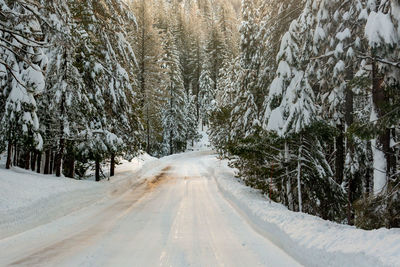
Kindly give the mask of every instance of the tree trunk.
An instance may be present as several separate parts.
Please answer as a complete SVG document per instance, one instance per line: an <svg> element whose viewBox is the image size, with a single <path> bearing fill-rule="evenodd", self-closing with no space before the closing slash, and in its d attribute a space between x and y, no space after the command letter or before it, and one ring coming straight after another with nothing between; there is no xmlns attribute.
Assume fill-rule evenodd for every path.
<svg viewBox="0 0 400 267"><path fill-rule="evenodd" d="M398 158L397 160L398 150L394 147L392 147L390 153L391 151L391 176L396 174L397 170L397 164ZM394 140L396 140L396 130L397 129L393 128L391 130L391 138Z"/></svg>
<svg viewBox="0 0 400 267"><path fill-rule="evenodd" d="M297 174L297 178L298 196L299 208L299 212L302 212L302 201L301 184L301 176L302 158L301 160L302 154L303 145L302 142L302 137L300 137L300 144L298 153L298 159Z"/></svg>
<svg viewBox="0 0 400 267"><path fill-rule="evenodd" d="M64 122L65 108L64 104L66 101L66 97L64 92L63 92L61 101L60 106L60 115L61 113L60 123L59 128L60 126L60 138L59 147L56 155L55 164L55 168L56 176L59 177L61 176L62 168L62 163L64 152L65 147L64 130Z"/></svg>
<svg viewBox="0 0 400 267"><path fill-rule="evenodd" d="M25 166L23 167L27 170L29 170L30 166L30 153L28 150L25 154L25 158L24 164Z"/></svg>
<svg viewBox="0 0 400 267"><path fill-rule="evenodd" d="M381 129L381 132L376 141L374 149L375 150L374 157L374 168L380 167L374 173L374 193L375 195L386 191L388 180L390 176L390 171L391 167L390 160L390 129ZM378 66L375 60L373 60L372 65L372 91L373 107L377 115L378 120L384 116L386 112L382 109L387 102L388 104L387 99L383 85L384 79L379 73ZM385 166L381 165L380 154L383 154L385 159ZM384 182L381 173L384 172L386 175Z"/></svg>
<svg viewBox="0 0 400 267"><path fill-rule="evenodd" d="M289 173L289 156L290 158L289 151L289 147L287 143L287 141L285 141L285 169L287 181L286 184L287 197L288 201L288 205L289 209L293 211L294 210L293 203L293 197L291 185L291 177Z"/></svg>
<svg viewBox="0 0 400 267"><path fill-rule="evenodd" d="M351 88L347 87L345 93L345 111L346 133L350 126L351 127L354 121L354 94ZM352 208L354 188L353 181L353 173L349 173L345 178L347 182L348 186L347 202L347 219L349 225L353 225L353 206ZM346 146L347 146L346 150L349 154L350 162L350 168L353 164L354 152L354 146L353 142L351 138L346 138ZM350 67L347 73L347 79L349 83L353 78L353 71Z"/></svg>
<svg viewBox="0 0 400 267"><path fill-rule="evenodd" d="M50 152L50 159L49 170L49 174L53 174L54 160L54 154L52 150Z"/></svg>
<svg viewBox="0 0 400 267"><path fill-rule="evenodd" d="M36 169L37 173L41 173L41 166L42 156L42 152L38 152L37 157L37 165Z"/></svg>
<svg viewBox="0 0 400 267"><path fill-rule="evenodd" d="M146 122L147 126L147 142L146 151L149 155L150 153L150 124L149 113L149 109L148 104L146 108L147 118Z"/></svg>
<svg viewBox="0 0 400 267"><path fill-rule="evenodd" d="M36 151L34 152L32 152L31 155L31 169L34 173L36 166L36 161L37 155Z"/></svg>
<svg viewBox="0 0 400 267"><path fill-rule="evenodd" d="M110 171L110 177L113 177L115 174L115 154L112 154L111 156Z"/></svg>
<svg viewBox="0 0 400 267"><path fill-rule="evenodd" d="M17 166L17 146L15 142L14 147L14 151L13 162L13 166Z"/></svg>
<svg viewBox="0 0 400 267"><path fill-rule="evenodd" d="M344 128L342 124L341 124L337 126L339 133L339 134L336 138L335 168L335 177L336 181L338 184L342 184L344 175L345 154L344 147Z"/></svg>
<svg viewBox="0 0 400 267"><path fill-rule="evenodd" d="M170 131L170 139L169 141L170 145L169 143L170 147L170 155L174 154L173 153L173 135L172 137L173 133L174 132Z"/></svg>
<svg viewBox="0 0 400 267"><path fill-rule="evenodd" d="M10 169L11 167L12 150L12 147L11 140L8 141L7 152L7 156L6 169Z"/></svg>
<svg viewBox="0 0 400 267"><path fill-rule="evenodd" d="M74 178L75 172L75 154L70 151L68 151L65 160L62 162L64 163L63 166L64 166L63 170L65 174L66 177L70 178Z"/></svg>
<svg viewBox="0 0 400 267"><path fill-rule="evenodd" d="M95 161L95 179L97 182L100 181L100 159L97 157Z"/></svg>
<svg viewBox="0 0 400 267"><path fill-rule="evenodd" d="M8 142L7 156L6 165L6 169L10 169L11 167L12 151L12 143L10 139Z"/></svg>
<svg viewBox="0 0 400 267"><path fill-rule="evenodd" d="M50 174L50 152L51 154L50 150L46 150L45 154L45 158L44 173L46 175Z"/></svg>
<svg viewBox="0 0 400 267"><path fill-rule="evenodd" d="M55 168L56 176L59 177L61 176L62 165L62 161L64 152L65 144L65 140L62 136L60 139L60 141L59 148L55 158Z"/></svg>
<svg viewBox="0 0 400 267"><path fill-rule="evenodd" d="M18 149L17 154L17 166L21 168L24 168L25 164L24 166L24 159L23 152L20 151L20 149Z"/></svg>

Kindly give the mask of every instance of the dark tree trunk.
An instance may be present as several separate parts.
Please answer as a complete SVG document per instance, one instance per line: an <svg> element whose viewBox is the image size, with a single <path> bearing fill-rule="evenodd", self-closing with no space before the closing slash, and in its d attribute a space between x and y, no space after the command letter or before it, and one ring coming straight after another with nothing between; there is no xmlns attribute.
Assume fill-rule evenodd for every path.
<svg viewBox="0 0 400 267"><path fill-rule="evenodd" d="M354 120L354 94L351 88L347 87L345 93L345 114L346 130L353 124ZM353 206L352 208L354 189L353 178L350 173L346 178L348 184L347 207L347 219L349 225L353 225ZM347 147L347 151L350 155L350 160L353 161L354 153L354 146L353 142L351 138L346 138ZM349 68L347 74L347 81L350 82L353 78L353 72L352 68Z"/></svg>
<svg viewBox="0 0 400 267"><path fill-rule="evenodd" d="M112 154L111 156L110 171L110 177L113 177L115 174L115 154Z"/></svg>
<svg viewBox="0 0 400 267"><path fill-rule="evenodd" d="M21 157L22 159L21 155L21 151L20 153L19 147L18 150L16 150L17 157L16 162L18 163L15 165L21 168L25 167L24 166Z"/></svg>
<svg viewBox="0 0 400 267"><path fill-rule="evenodd" d="M24 168L27 170L29 170L30 166L30 153L28 150L25 155L25 159L24 166L25 164Z"/></svg>
<svg viewBox="0 0 400 267"><path fill-rule="evenodd" d="M61 176L62 162L64 152L65 144L65 140L64 138L60 138L60 142L58 150L55 157L55 168L56 176L59 177Z"/></svg>
<svg viewBox="0 0 400 267"><path fill-rule="evenodd" d="M7 156L6 165L6 169L10 169L11 168L12 150L12 143L10 139L8 142Z"/></svg>
<svg viewBox="0 0 400 267"><path fill-rule="evenodd" d="M52 150L50 152L50 159L49 170L49 174L53 174L54 160L54 154Z"/></svg>
<svg viewBox="0 0 400 267"><path fill-rule="evenodd" d="M170 150L170 155L174 154L173 153L173 139L172 135L173 135L172 131L170 131L170 138L169 142Z"/></svg>
<svg viewBox="0 0 400 267"><path fill-rule="evenodd" d="M368 198L369 197L373 191L373 166L372 161L373 163L373 157L371 147L372 149L371 141L367 141L367 161L369 165L369 167L367 164L367 168L365 178L366 183L365 187L365 191Z"/></svg>
<svg viewBox="0 0 400 267"><path fill-rule="evenodd" d="M374 107L378 116L378 120L385 116L385 112L384 107L387 102L388 104L388 100L383 86L384 80L383 76L379 74L378 66L375 59L372 64L372 96ZM385 156L386 164L386 174L387 180L390 176L391 168L391 159L390 136L390 129L381 129L380 137L379 135L377 145L378 149L382 149Z"/></svg>
<svg viewBox="0 0 400 267"><path fill-rule="evenodd" d="M51 152L50 150L46 150L45 154L45 158L44 173L46 175L50 174L50 160L51 162L50 157Z"/></svg>
<svg viewBox="0 0 400 267"><path fill-rule="evenodd" d="M63 172L67 178L74 178L75 174L75 156L73 152L72 151L68 151L63 162Z"/></svg>
<svg viewBox="0 0 400 267"><path fill-rule="evenodd" d="M201 76L201 65L200 67L201 56L200 45L198 41L196 49L197 48L196 52L197 60L198 64L196 74L197 77L196 78L197 82L196 87L196 109L197 121L201 120L200 119L200 98L199 100L200 85L199 81Z"/></svg>
<svg viewBox="0 0 400 267"><path fill-rule="evenodd" d="M95 163L95 179L96 181L100 181L100 159L98 158L96 158Z"/></svg>
<svg viewBox="0 0 400 267"><path fill-rule="evenodd" d="M17 151L17 146L15 142L14 147L14 153L13 162L13 166L17 166L17 161L18 157L17 153L18 149Z"/></svg>
<svg viewBox="0 0 400 267"><path fill-rule="evenodd" d="M56 156L55 163L55 168L56 176L60 178L62 171L62 163L64 152L65 147L64 130L64 123L63 119L65 114L65 108L64 104L66 101L66 97L64 92L62 96L60 108L60 112L61 116L60 123L59 128L60 126L60 136L59 145Z"/></svg>
<svg viewBox="0 0 400 267"><path fill-rule="evenodd" d="M34 171L35 171L36 166L36 162L37 154L36 152L32 152L31 155L31 170Z"/></svg>
<svg viewBox="0 0 400 267"><path fill-rule="evenodd" d="M41 173L41 166L42 156L42 152L38 152L37 157L37 165L36 169L37 173Z"/></svg>
<svg viewBox="0 0 400 267"><path fill-rule="evenodd" d="M71 157L69 160L69 165L68 170L69 168L68 176L66 177L73 178L74 178L75 174L75 158L76 157L72 156Z"/></svg>
<svg viewBox="0 0 400 267"><path fill-rule="evenodd" d="M344 171L345 157L344 152L345 154L344 147L344 128L342 124L341 124L337 126L339 133L339 134L336 138L336 146L335 167L335 177L336 181L338 184L342 184L344 175Z"/></svg>
<svg viewBox="0 0 400 267"><path fill-rule="evenodd" d="M396 174L397 170L397 158L398 150L394 147L392 148L391 149L391 155L392 153L391 162L391 169L392 167L391 173L392 175ZM396 140L396 130L397 129L393 128L391 130L391 138L395 140Z"/></svg>
<svg viewBox="0 0 400 267"><path fill-rule="evenodd" d="M146 121L147 127L147 138L146 151L149 155L150 153L150 126L149 113L149 109L148 104L146 108L147 117Z"/></svg>
<svg viewBox="0 0 400 267"><path fill-rule="evenodd" d="M24 157L21 155L24 153L19 150L21 149L18 149L17 154L17 166L21 168L24 168Z"/></svg>

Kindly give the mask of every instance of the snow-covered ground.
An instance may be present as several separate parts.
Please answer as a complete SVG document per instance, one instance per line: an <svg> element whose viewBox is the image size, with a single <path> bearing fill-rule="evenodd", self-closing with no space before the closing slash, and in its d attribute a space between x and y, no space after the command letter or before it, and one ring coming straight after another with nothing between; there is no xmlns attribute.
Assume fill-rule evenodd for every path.
<svg viewBox="0 0 400 267"><path fill-rule="evenodd" d="M133 161L107 188L106 183L90 184L87 192L99 190L96 199L105 199L68 215L20 234L0 239L0 265L81 266L296 266L400 266L400 229L366 231L326 221L313 216L288 211L284 206L270 202L257 191L244 186L234 176L234 171L227 166L227 162L219 160L210 150L175 155L156 160L147 160L132 178L132 174L138 164ZM48 202L56 197L49 194ZM64 205L61 199L57 205ZM85 195L82 190L78 197ZM9 193L10 198L16 197Z"/></svg>
<svg viewBox="0 0 400 267"><path fill-rule="evenodd" d="M133 159L131 162L124 161L116 169L116 176L109 181L105 180L99 183L92 181L78 180L39 174L19 168L14 168L11 170L4 170L4 155L0 160L0 239L51 221L99 201L112 197L110 193L116 194L116 191L124 191L130 183L137 182L138 175L133 175L146 163L155 159L146 154Z"/></svg>
<svg viewBox="0 0 400 267"><path fill-rule="evenodd" d="M231 204L242 213L255 228L306 266L400 266L400 229L382 229L370 231L361 230L354 227L339 224L323 220L317 217L306 214L289 211L285 206L269 201L257 191L244 185L234 178L234 171L227 166L227 161L221 161L214 159L214 165L220 165L220 168L215 168L214 176L221 191Z"/></svg>

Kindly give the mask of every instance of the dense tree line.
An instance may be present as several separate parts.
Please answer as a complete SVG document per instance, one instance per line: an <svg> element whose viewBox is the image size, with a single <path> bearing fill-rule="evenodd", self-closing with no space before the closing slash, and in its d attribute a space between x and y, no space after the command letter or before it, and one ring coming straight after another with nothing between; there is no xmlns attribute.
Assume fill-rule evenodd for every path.
<svg viewBox="0 0 400 267"><path fill-rule="evenodd" d="M258 1L242 0L241 53L223 68L219 91L220 96L212 115L211 138L220 153L230 158L232 163L239 171L239 175L246 183L267 193L271 190L273 199L286 205L289 209L317 215L325 219L356 225L367 229L381 227L400 227L400 166L398 162L400 150L398 135L400 131L400 3L396 1L378 0L370 1L358 0L352 1L312 0Z"/></svg>
<svg viewBox="0 0 400 267"><path fill-rule="evenodd" d="M175 1L153 0L126 1L118 0L84 1L0 0L0 114L1 118L0 139L0 151L7 154L6 168L17 166L41 173L79 177L85 176L88 169L94 167L97 181L103 176L101 164L108 162L110 166L110 176L114 175L115 162L122 157L129 159L141 151L160 156L184 151L189 143L198 138L197 127L200 120L207 125L221 65L237 51L237 6L225 1Z"/></svg>

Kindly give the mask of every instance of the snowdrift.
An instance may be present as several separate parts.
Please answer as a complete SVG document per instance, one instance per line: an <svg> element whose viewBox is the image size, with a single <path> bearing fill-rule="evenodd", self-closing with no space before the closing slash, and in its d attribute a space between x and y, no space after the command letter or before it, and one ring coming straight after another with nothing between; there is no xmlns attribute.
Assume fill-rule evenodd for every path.
<svg viewBox="0 0 400 267"><path fill-rule="evenodd" d="M242 184L234 177L234 171L227 166L227 161L218 162L216 159L213 164L220 165L220 168L215 168L214 176L221 191L227 200L253 225L254 229L271 240L303 264L309 266L400 266L400 229L380 229L372 231L367 231L323 220L317 217L302 213L291 212L284 206L273 202L271 203L257 191Z"/></svg>

